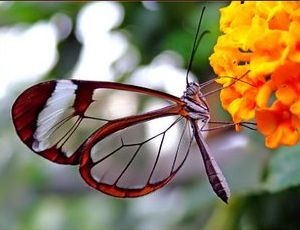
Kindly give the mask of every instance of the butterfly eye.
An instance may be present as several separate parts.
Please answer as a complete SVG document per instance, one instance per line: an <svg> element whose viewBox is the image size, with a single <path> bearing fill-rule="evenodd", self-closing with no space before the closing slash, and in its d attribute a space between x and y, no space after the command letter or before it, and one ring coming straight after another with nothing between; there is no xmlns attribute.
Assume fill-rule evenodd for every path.
<svg viewBox="0 0 300 230"><path fill-rule="evenodd" d="M152 89L136 86L110 82L70 80L49 81L35 85L24 91L17 99L12 108L12 118L17 133L20 138L32 151L49 160L61 164L68 164L79 165L80 174L85 182L92 187L106 194L118 197L136 197L148 194L166 185L176 174L187 159L192 142L195 139L200 151L209 181L214 191L226 203L230 194L226 180L221 171L202 135L201 131L209 121L209 109L204 95L199 90L212 82L201 84L189 81L189 75L194 57L201 40L208 31L199 32L204 11L203 7L198 25L186 77L187 88L185 94L180 98ZM147 109L145 105L153 100L160 101L155 108ZM199 126L198 121L202 121L203 125Z"/></svg>

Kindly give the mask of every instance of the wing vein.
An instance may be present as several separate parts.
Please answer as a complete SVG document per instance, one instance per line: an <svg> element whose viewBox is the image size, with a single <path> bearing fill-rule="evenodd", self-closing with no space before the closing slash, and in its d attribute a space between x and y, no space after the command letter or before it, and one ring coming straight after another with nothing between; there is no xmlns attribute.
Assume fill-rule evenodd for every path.
<svg viewBox="0 0 300 230"><path fill-rule="evenodd" d="M193 142L194 134L192 136L191 131L189 128L190 138L190 140L189 145L183 160L182 161L175 171L171 172L174 173L176 173L182 166L185 162L188 156L192 142Z"/></svg>
<svg viewBox="0 0 300 230"><path fill-rule="evenodd" d="M116 180L113 185L115 186L124 174L125 172L133 161L137 155L139 151L143 145L142 143L135 152L128 163L127 163L125 167L122 171L121 173Z"/></svg>
<svg viewBox="0 0 300 230"><path fill-rule="evenodd" d="M61 147L66 143L76 130L80 124L82 120L81 116L80 118L79 116L76 121L63 137L57 142L57 146L61 146Z"/></svg>
<svg viewBox="0 0 300 230"><path fill-rule="evenodd" d="M157 165L160 155L161 151L165 136L166 133L164 133L162 137L162 140L161 140L159 148L158 153L155 160L154 166L153 166L147 182L147 184L149 184L152 176Z"/></svg>
<svg viewBox="0 0 300 230"><path fill-rule="evenodd" d="M180 137L179 143L177 147L173 162L172 164L171 173L173 172L175 165L178 155L180 145L184 135L187 125L188 121L186 120L183 130Z"/></svg>

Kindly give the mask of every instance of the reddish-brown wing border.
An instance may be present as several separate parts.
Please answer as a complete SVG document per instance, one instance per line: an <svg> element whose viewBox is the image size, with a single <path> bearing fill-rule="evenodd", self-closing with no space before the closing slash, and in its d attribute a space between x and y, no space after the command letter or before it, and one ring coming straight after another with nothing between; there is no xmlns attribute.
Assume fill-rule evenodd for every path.
<svg viewBox="0 0 300 230"><path fill-rule="evenodd" d="M142 87L120 83L96 81L72 80L53 80L34 85L23 92L16 100L12 107L12 119L17 133L21 140L33 151L39 155L51 161L61 164L70 164L74 165L79 164L81 153L81 145L74 154L69 157L64 154L60 148L53 147L40 152L34 151L32 145L34 140L33 135L37 127L37 122L39 114L43 109L51 96L58 82L63 81L69 81L78 86L75 92L75 99L73 107L74 111L73 117L79 115L81 119L84 118L84 113L93 101L92 97L95 89L104 89L121 90L135 92L172 101L176 103L176 106L181 109L182 105L180 98L171 95L163 92Z"/></svg>
<svg viewBox="0 0 300 230"><path fill-rule="evenodd" d="M185 160L181 164L176 170L172 171L170 175L161 181L152 184L149 182L142 188L123 188L119 187L115 184L111 184L113 185L98 182L94 179L91 173L94 164L91 158L91 149L95 144L111 134L127 127L134 125L138 123L165 116L180 115L182 108L177 105L172 105L174 106L169 106L153 111L144 114L132 116L115 120L107 123L94 133L88 139L84 144L82 148L82 157L80 163L80 173L84 180L92 187L106 194L117 197L137 197L145 195L154 191L162 187L170 181L175 175L181 167ZM191 142L193 139L191 137Z"/></svg>

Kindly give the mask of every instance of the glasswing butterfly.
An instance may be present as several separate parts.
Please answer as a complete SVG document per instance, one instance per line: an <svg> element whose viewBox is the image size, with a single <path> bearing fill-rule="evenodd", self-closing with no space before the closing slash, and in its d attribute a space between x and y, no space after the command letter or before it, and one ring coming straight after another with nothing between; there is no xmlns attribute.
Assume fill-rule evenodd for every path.
<svg viewBox="0 0 300 230"><path fill-rule="evenodd" d="M17 133L20 138L31 150L50 161L62 164L79 165L80 174L87 184L99 191L115 197L136 197L148 194L166 185L175 175L186 160L193 140L195 139L202 156L208 179L214 191L223 201L227 202L230 195L228 184L203 137L201 132L206 124L210 123L210 110L201 89L215 80L213 80L200 84L193 82L189 82L188 77L195 54L201 39L208 31L199 34L200 27L204 11L203 7L198 25L186 77L187 86L183 96L179 98L163 92L137 86L118 83L74 80L54 80L41 83L33 86L24 91L16 100L12 108L12 118ZM119 106L106 103L108 95L116 94L123 94L120 98L133 94L144 97L160 99L164 101L165 106L146 112L135 114L125 114ZM147 126L155 127L157 131L153 134L144 132ZM109 110L112 106L121 116L112 117ZM134 97L130 96L126 106L129 107L135 103Z"/></svg>

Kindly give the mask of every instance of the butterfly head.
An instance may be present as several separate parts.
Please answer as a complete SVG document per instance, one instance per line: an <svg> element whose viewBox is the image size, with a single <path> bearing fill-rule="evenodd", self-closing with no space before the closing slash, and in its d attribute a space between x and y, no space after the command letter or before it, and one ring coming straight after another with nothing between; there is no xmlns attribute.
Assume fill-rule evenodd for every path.
<svg viewBox="0 0 300 230"><path fill-rule="evenodd" d="M186 89L185 94L187 96L192 96L197 95L200 91L200 85L196 82L189 82Z"/></svg>

